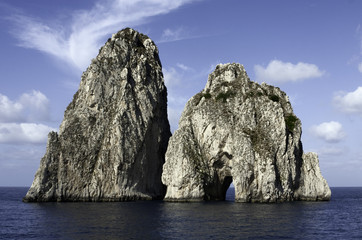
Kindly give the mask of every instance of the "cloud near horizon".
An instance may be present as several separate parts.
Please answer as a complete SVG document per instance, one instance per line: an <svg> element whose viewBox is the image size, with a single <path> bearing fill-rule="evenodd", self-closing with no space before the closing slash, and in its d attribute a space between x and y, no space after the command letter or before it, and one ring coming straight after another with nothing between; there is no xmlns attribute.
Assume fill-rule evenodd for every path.
<svg viewBox="0 0 362 240"><path fill-rule="evenodd" d="M334 121L329 121L331 122L324 122L318 125L313 126L311 129L312 133L317 137L327 142L334 143L335 143L339 142L345 138L346 134L343 129L342 125L338 122Z"/></svg>
<svg viewBox="0 0 362 240"><path fill-rule="evenodd" d="M92 58L95 57L101 45L105 43L100 41L107 36L118 31L122 28L129 26L133 27L142 24L147 18L158 15L167 13L177 8L195 0L177 0L173 1L157 0L137 0L133 1L125 0L112 0L103 2L97 1L95 5L89 10L74 11L70 16L70 23L61 25L57 24L52 24L46 19L40 20L28 16L16 14L10 17L10 21L16 25L12 35L19 41L19 46L26 48L35 49L62 60L71 66L75 66L78 70L84 70L89 64ZM179 36L173 32L166 32L165 37L174 38Z"/></svg>
<svg viewBox="0 0 362 240"><path fill-rule="evenodd" d="M261 81L268 81L277 83L294 82L312 78L316 78L320 77L324 75L324 71L321 71L316 65L308 63L299 62L295 64L288 62L284 62L277 60L271 60L266 68L260 65L254 65L254 69L256 77L256 80Z"/></svg>
<svg viewBox="0 0 362 240"><path fill-rule="evenodd" d="M47 140L47 136L50 131L56 131L56 129L50 127L43 124L29 123L19 123L21 124L13 123L0 123L0 143L13 143L22 144L27 143L36 144L45 143Z"/></svg>
<svg viewBox="0 0 362 240"><path fill-rule="evenodd" d="M33 90L32 92L23 94L15 101L10 100L7 96L0 94L0 143L4 143L8 144L10 143L23 144L32 143L30 144L46 143L48 132L57 130L44 124L35 123L33 122L44 121L50 121L49 106L49 100L44 94L39 91Z"/></svg>

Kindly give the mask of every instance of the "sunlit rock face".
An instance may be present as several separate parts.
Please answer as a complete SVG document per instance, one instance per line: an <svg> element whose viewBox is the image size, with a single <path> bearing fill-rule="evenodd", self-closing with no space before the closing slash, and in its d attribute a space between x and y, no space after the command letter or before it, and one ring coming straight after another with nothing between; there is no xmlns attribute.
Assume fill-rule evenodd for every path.
<svg viewBox="0 0 362 240"><path fill-rule="evenodd" d="M161 181L162 167L169 138L171 134L167 114L167 91L165 86L157 48L153 41L146 36L128 28L114 34L100 50L98 55L83 74L79 88L66 110L58 133L53 132L49 134L46 153L42 160L32 185L23 201L122 201L142 199L156 199L163 198L166 189Z"/></svg>
<svg viewBox="0 0 362 240"><path fill-rule="evenodd" d="M244 68L239 64L226 64L217 66L214 72L210 74L205 89L191 98L186 105L179 123L179 128L170 139L166 155L166 162L163 167L162 181L167 186L166 201L185 201L224 200L226 192L232 181L235 187L235 202L271 202L301 200L330 200L331 192L326 181L321 175L317 155L311 153L303 155L301 139L301 122L294 114L288 98L279 88L250 81Z"/></svg>

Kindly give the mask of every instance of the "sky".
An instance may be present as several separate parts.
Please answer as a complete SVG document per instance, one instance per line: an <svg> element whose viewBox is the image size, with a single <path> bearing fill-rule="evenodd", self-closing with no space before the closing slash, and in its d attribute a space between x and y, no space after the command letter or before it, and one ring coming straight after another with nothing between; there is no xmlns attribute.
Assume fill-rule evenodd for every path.
<svg viewBox="0 0 362 240"><path fill-rule="evenodd" d="M187 100L204 88L208 77L217 64L234 62L243 64L251 80L261 83L265 82L278 87L287 93L290 98L295 114L301 119L303 131L302 138L304 152L318 152L322 174L331 187L350 186L362 186L362 20L362 1L354 0L191 0L40 0L1 0L0 6L0 186L30 186L46 148L47 135L49 131L57 131L62 120L64 112L78 88L82 74L97 54L99 49L112 34L126 27L131 27L149 36L158 47L168 94L168 113L172 132L177 128L179 118Z"/></svg>

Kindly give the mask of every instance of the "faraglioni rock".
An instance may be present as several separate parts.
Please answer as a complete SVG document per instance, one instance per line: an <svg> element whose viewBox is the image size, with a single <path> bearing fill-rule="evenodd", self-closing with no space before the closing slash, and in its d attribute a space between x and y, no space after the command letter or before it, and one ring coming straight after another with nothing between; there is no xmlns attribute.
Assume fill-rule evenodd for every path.
<svg viewBox="0 0 362 240"><path fill-rule="evenodd" d="M23 201L118 201L160 199L164 197L166 189L161 180L162 168L169 138L171 136L169 123L167 117L167 91L165 86L157 47L152 40L132 29L128 28L113 35L100 50L98 55L83 74L79 88L66 110L58 133L54 132L49 133L46 153L41 162L32 185Z"/></svg>
<svg viewBox="0 0 362 240"><path fill-rule="evenodd" d="M186 201L223 200L231 181L235 187L235 202L272 202L302 200L329 200L331 195L330 189L326 181L321 175L317 155L313 153L303 154L301 139L301 122L294 114L288 98L279 88L250 81L244 68L239 64L220 64L209 76L205 89L191 98L186 105L179 122L179 127L170 139L166 155L166 161L163 167L162 181L167 186L166 201Z"/></svg>

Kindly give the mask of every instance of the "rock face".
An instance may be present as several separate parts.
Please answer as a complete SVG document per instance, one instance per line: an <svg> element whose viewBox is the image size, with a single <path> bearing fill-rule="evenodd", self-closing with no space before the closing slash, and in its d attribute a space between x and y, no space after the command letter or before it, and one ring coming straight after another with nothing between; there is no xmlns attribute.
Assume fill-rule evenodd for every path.
<svg viewBox="0 0 362 240"><path fill-rule="evenodd" d="M163 198L166 190L161 181L162 167L169 138L171 134L167 114L167 92L163 79L162 69L157 48L151 39L129 28L114 34L100 50L99 54L83 74L79 89L74 96L73 100L67 108L58 133L53 132L49 134L46 153L42 160L32 185L23 201L123 201L141 199L152 199Z"/></svg>
<svg viewBox="0 0 362 240"><path fill-rule="evenodd" d="M242 65L236 64L217 65L214 72L210 74L205 89L191 98L187 103L179 123L179 128L171 138L166 154L166 161L163 167L162 181L167 186L166 201L186 201L223 200L229 185L233 182L235 189L235 201L242 202L271 202L301 200L330 200L331 192L326 181L322 176L319 169L317 155L313 153L303 154L301 139L301 122L294 114L290 103L286 94L279 89L264 83L260 85L254 82L250 81Z"/></svg>

